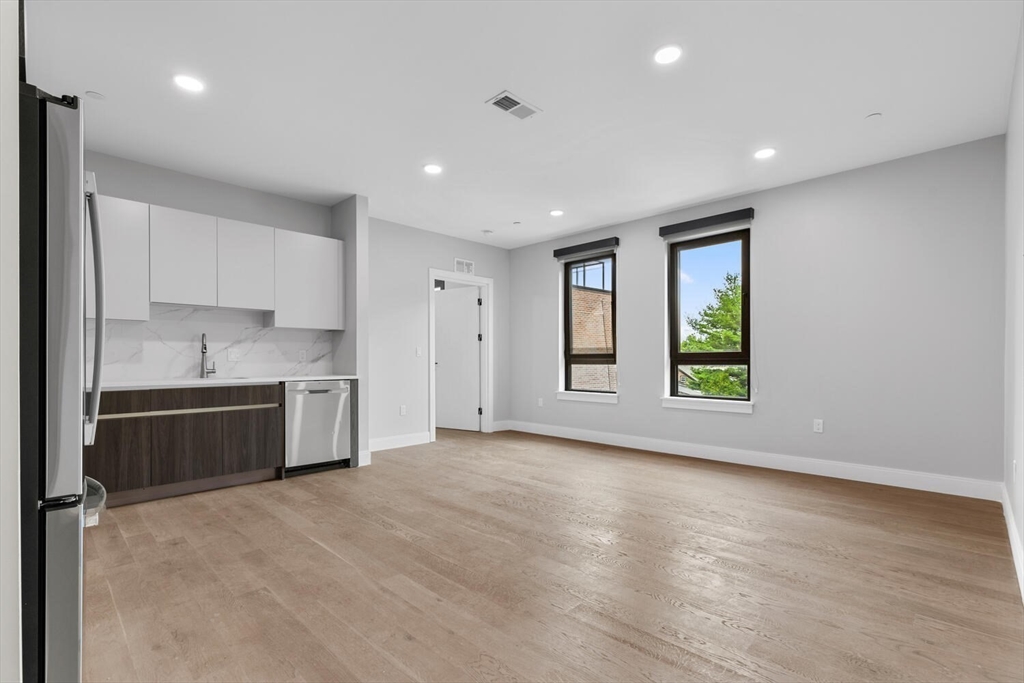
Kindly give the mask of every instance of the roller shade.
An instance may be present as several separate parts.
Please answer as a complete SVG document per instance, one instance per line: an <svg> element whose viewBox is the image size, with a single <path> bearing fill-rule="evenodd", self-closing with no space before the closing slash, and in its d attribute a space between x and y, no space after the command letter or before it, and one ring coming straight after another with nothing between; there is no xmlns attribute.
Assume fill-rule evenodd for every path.
<svg viewBox="0 0 1024 683"><path fill-rule="evenodd" d="M734 223L750 222L754 217L754 208L747 208L740 210L719 214L662 227L659 230L659 235L664 238L673 238L681 234L705 228Z"/></svg>
<svg viewBox="0 0 1024 683"><path fill-rule="evenodd" d="M559 260L564 260L602 253L612 252L619 246L619 237L606 238L606 239L589 242L562 248L554 250L553 257Z"/></svg>

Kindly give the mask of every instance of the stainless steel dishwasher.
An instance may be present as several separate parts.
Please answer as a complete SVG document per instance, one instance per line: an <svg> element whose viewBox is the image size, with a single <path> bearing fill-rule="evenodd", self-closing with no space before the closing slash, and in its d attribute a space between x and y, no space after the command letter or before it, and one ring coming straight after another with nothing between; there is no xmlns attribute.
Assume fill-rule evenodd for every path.
<svg viewBox="0 0 1024 683"><path fill-rule="evenodd" d="M286 383L285 412L285 470L288 475L309 471L348 466L353 446L352 413L353 399L350 380L319 380Z"/></svg>

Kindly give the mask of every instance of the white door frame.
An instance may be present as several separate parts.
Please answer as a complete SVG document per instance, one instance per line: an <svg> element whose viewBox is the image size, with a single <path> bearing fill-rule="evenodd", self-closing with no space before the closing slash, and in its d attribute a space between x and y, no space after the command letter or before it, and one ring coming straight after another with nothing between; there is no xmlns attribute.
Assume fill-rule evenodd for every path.
<svg viewBox="0 0 1024 683"><path fill-rule="evenodd" d="M429 374L428 387L428 407L430 442L436 441L436 399L435 395L436 377L435 363L436 351L435 328L435 299L434 280L452 281L480 287L482 303L481 320L484 338L480 356L481 398L483 413L480 424L481 433L493 433L493 332L494 328L493 313L493 279L449 271L430 268L428 282L429 301L428 308L428 370Z"/></svg>

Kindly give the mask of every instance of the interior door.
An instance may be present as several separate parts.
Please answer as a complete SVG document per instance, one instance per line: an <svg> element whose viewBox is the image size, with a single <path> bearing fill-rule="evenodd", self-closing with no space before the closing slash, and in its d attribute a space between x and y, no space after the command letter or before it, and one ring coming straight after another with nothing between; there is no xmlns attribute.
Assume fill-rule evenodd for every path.
<svg viewBox="0 0 1024 683"><path fill-rule="evenodd" d="M445 289L435 291L435 380L436 427L441 428L480 431L481 384L480 368L481 350L481 330L479 298L481 288L474 286L453 286L457 283L446 283Z"/></svg>

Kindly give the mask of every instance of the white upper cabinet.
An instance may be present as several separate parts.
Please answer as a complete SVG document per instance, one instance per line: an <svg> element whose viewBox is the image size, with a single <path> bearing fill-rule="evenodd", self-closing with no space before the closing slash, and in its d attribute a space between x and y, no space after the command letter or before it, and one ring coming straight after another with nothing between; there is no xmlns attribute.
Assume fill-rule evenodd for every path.
<svg viewBox="0 0 1024 683"><path fill-rule="evenodd" d="M100 217L105 277L106 315L108 319L149 321L149 204L105 196L97 196ZM86 286L85 291L86 317L95 318L95 279L91 224L91 216L86 211Z"/></svg>
<svg viewBox="0 0 1024 683"><path fill-rule="evenodd" d="M218 305L217 250L217 217L152 205L150 209L150 298L152 302L214 307Z"/></svg>
<svg viewBox="0 0 1024 683"><path fill-rule="evenodd" d="M217 222L217 303L219 307L272 311L275 307L275 228L219 218Z"/></svg>
<svg viewBox="0 0 1024 683"><path fill-rule="evenodd" d="M338 240L295 232L275 229L275 310L271 321L273 326L329 330L343 329L344 314L341 287L343 280L343 243Z"/></svg>

